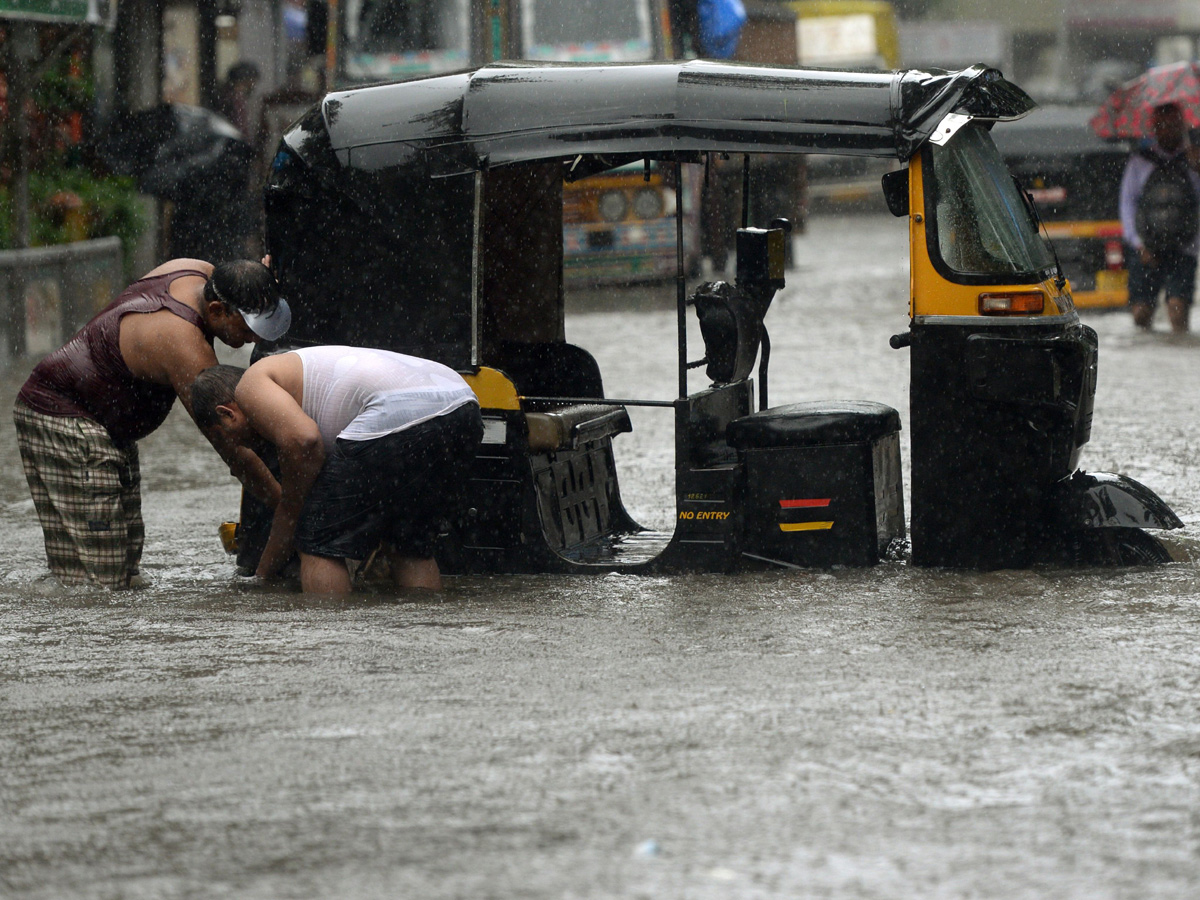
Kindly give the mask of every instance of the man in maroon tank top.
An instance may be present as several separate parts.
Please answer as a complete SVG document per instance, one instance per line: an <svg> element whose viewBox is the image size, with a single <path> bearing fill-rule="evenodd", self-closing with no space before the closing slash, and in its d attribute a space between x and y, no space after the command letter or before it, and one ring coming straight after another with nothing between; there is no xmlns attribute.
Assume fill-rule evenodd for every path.
<svg viewBox="0 0 1200 900"><path fill-rule="evenodd" d="M191 385L198 373L217 363L212 343L216 337L235 349L249 342L279 339L290 325L290 312L268 267L245 259L215 266L199 259L174 259L159 266L125 290L61 348L40 361L19 393L13 411L22 461L44 535L50 570L65 584L93 583L122 588L136 583L143 542L137 441L160 426L178 397L191 415ZM280 487L256 455L231 443L216 430L208 429L205 434L249 492L273 506L278 500Z"/></svg>

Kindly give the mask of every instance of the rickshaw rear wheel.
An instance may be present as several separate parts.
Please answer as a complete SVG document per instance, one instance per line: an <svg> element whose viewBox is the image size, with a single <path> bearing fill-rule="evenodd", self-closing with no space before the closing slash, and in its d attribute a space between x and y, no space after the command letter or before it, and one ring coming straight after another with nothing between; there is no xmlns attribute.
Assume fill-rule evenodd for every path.
<svg viewBox="0 0 1200 900"><path fill-rule="evenodd" d="M1078 565L1101 565L1124 566L1155 565L1171 562L1172 556L1164 544L1154 536L1138 527L1096 529L1077 533L1068 544L1067 550L1068 562Z"/></svg>

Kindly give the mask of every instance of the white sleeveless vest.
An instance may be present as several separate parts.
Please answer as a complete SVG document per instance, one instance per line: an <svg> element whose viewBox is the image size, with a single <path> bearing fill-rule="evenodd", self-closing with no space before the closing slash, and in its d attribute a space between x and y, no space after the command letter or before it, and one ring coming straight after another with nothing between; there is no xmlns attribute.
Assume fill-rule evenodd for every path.
<svg viewBox="0 0 1200 900"><path fill-rule="evenodd" d="M450 368L432 361L383 350L344 346L318 346L291 351L301 358L303 370L303 394L301 408L317 423L327 453L333 450L335 439L368 440L385 436L447 413L477 399L462 377Z"/></svg>

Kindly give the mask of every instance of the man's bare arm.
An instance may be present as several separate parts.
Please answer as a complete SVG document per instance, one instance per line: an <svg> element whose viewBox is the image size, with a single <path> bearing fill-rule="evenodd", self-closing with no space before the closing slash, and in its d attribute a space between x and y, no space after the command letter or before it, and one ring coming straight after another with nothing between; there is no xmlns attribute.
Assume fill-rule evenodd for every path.
<svg viewBox="0 0 1200 900"><path fill-rule="evenodd" d="M286 354L281 357L268 358L253 366L241 380L235 395L239 407L255 431L277 447L281 471L281 490L270 533L256 572L261 578L273 575L286 563L292 552L295 533L305 500L324 463L325 457L320 432L315 422L305 414L293 395L280 384L278 378L285 378L291 368L300 366L299 358Z"/></svg>
<svg viewBox="0 0 1200 900"><path fill-rule="evenodd" d="M122 323L122 351L132 372L139 377L171 385L190 417L195 420L191 404L191 385L200 372L218 363L212 347L194 326L175 315L154 313L139 318L127 324L132 327L129 334L125 333L126 322ZM273 508L279 499L279 486L269 469L253 451L233 445L214 429L201 430L233 474L251 494ZM152 314L158 321L150 320Z"/></svg>

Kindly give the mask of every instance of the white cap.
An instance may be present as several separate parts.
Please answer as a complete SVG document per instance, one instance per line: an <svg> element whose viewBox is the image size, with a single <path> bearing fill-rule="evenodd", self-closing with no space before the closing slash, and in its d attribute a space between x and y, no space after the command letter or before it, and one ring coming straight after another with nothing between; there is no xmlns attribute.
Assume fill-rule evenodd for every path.
<svg viewBox="0 0 1200 900"><path fill-rule="evenodd" d="M259 338L268 341L275 341L284 335L289 329L291 322L291 310L286 300L280 298L276 307L268 312L253 313L238 310L246 324Z"/></svg>

